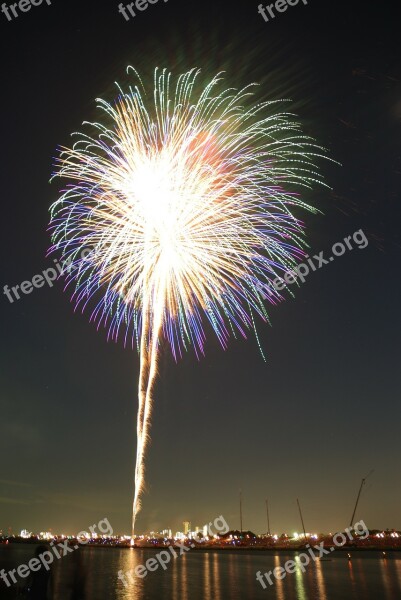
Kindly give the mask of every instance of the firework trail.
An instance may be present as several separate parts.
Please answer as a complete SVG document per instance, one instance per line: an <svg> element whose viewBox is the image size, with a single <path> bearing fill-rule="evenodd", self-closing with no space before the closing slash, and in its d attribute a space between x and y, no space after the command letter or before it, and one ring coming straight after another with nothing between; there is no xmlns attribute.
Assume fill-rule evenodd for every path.
<svg viewBox="0 0 401 600"><path fill-rule="evenodd" d="M312 139L304 135L292 114L280 111L280 101L260 103L249 108L252 85L241 90L221 89L221 78L218 74L203 88L199 83L199 71L192 70L180 76L174 86L171 73L155 70L153 97L150 101L137 74L133 69L137 85L125 91L118 85L119 94L112 104L98 98L104 123L85 123L92 134L76 134L78 139L71 148L61 148L53 174L66 180L67 185L51 208L52 251L57 251L74 267L67 276L66 287L73 286L72 299L82 310L92 305L91 320L108 328L108 337L115 339L122 333L125 343L137 347L140 356L133 534L144 486L144 460L148 441L159 344L162 338L167 339L176 360L192 345L198 357L203 354L205 341L204 320L210 323L222 347L226 348L229 337L255 330L254 317L268 318L264 302L276 303L282 297L269 283L295 266L304 253L304 226L292 212L300 209L315 210L301 200L300 192L316 183L325 185L314 162L327 155ZM88 249L86 257L82 256L82 248Z"/></svg>

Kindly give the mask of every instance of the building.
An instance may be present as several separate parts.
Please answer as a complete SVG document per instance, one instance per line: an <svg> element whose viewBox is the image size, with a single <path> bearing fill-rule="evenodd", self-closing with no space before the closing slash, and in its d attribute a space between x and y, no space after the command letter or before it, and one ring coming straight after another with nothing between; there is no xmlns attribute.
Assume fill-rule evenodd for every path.
<svg viewBox="0 0 401 600"><path fill-rule="evenodd" d="M185 521L183 522L184 534L187 535L188 535L191 530L191 523L189 521Z"/></svg>
<svg viewBox="0 0 401 600"><path fill-rule="evenodd" d="M172 538L172 530L170 529L164 529L163 531L162 529L161 535L167 538Z"/></svg>

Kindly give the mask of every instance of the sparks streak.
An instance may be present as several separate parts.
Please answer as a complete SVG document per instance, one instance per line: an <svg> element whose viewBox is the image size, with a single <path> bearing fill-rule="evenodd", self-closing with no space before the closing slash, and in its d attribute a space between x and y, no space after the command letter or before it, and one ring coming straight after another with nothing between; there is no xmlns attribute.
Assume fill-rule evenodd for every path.
<svg viewBox="0 0 401 600"><path fill-rule="evenodd" d="M268 284L295 266L304 253L304 225L292 214L294 209L315 210L300 199L300 191L317 183L324 184L314 161L326 152L303 134L292 114L278 111L279 102L264 102L247 109L251 94L250 89L215 91L221 84L221 77L216 76L203 88L197 84L199 71L193 70L178 77L174 92L171 73L155 70L153 102L146 101L138 86L120 92L114 103L97 100L108 124L92 123L92 136L81 134L72 148L63 148L57 158L55 175L68 180L67 186L51 209L52 251L59 251L72 266L65 286L74 285L73 301L84 310L91 301L94 305L90 319L108 327L108 337L115 339L124 330L124 341L137 346L140 355L133 533L144 487L144 460L148 441L159 344L162 337L168 340L175 360L192 345L198 357L203 354L205 341L204 320L208 320L222 347L226 348L230 336L255 330L255 315L268 320L264 300L275 303L281 299L279 292ZM82 258L82 248L89 248L89 254Z"/></svg>

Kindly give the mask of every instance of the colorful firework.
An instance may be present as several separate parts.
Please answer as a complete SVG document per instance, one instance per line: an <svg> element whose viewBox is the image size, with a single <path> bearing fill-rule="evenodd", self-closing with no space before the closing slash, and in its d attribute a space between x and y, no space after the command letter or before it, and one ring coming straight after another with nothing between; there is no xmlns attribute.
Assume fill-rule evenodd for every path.
<svg viewBox="0 0 401 600"><path fill-rule="evenodd" d="M222 347L226 348L230 335L246 336L248 330L255 330L254 315L267 319L265 301L276 303L281 297L270 282L293 267L304 254L304 227L292 211L300 209L316 210L301 200L300 192L316 183L325 185L315 162L327 154L311 138L303 135L293 114L280 111L280 101L263 102L248 109L253 84L241 90L221 89L221 78L218 74L204 87L199 86L199 70L193 70L181 75L173 86L171 73L155 70L153 101L148 101L138 74L133 70L138 84L125 91L118 85L119 94L113 104L98 99L98 107L103 110L104 123L86 123L93 135L80 134L72 148L61 148L54 175L66 179L68 184L51 208L52 251L58 251L72 266L66 286L73 284L72 300L83 310L91 303L91 320L107 327L109 337L115 339L122 333L125 342L137 346L140 355L133 533L144 487L144 459L148 441L159 344L162 337L167 339L176 360L191 346L199 357L205 350L205 322L209 321Z"/></svg>

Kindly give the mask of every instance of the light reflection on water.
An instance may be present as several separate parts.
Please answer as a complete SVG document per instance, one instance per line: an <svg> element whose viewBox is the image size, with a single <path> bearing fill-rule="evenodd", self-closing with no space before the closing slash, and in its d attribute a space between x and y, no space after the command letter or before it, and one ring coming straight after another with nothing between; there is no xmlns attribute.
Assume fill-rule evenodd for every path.
<svg viewBox="0 0 401 600"><path fill-rule="evenodd" d="M323 571L322 566L323 568L323 563L317 560L316 565L316 571L315 569L317 587L320 600L327 600Z"/></svg>
<svg viewBox="0 0 401 600"><path fill-rule="evenodd" d="M401 589L401 561L396 561L394 564L394 569L395 567L397 577L398 585Z"/></svg>
<svg viewBox="0 0 401 600"><path fill-rule="evenodd" d="M256 571L268 572L285 564L289 560L300 561L295 553L282 554L254 551L218 552L189 551L174 560L173 556L164 571L161 566L143 578L134 575L134 569L156 555L157 551L145 549L128 549L86 548L82 551L82 562L86 575L86 591L85 600L151 600L161 598L168 600L262 600L399 600L401 596L401 553L388 554L384 560L379 552L352 552L352 561L348 561L346 552L332 553L330 561L311 561L303 574L298 568L294 574L289 573L281 580L274 580L275 584L264 589L256 579ZM53 600L71 600L71 582L76 564L69 556L54 563L52 576L54 587ZM34 546L0 547L0 568L10 569L22 563L27 563L34 553ZM8 589L1 583L0 598L6 600L17 597L15 587ZM133 574L126 577L127 587L117 577L119 571Z"/></svg>
<svg viewBox="0 0 401 600"><path fill-rule="evenodd" d="M295 571L294 576L295 574L295 581L297 596L296 594L297 599L302 600L309 600L306 594L304 584L304 574L303 574L301 569L300 568ZM296 561L298 565L300 563L299 558L300 557L296 557ZM309 570L306 570L306 573L309 573ZM306 569L306 567L303 568Z"/></svg>
<svg viewBox="0 0 401 600"><path fill-rule="evenodd" d="M276 596L277 600L284 600L283 585L283 580L277 580L275 586L276 584ZM282 566L280 558L277 554L274 558L274 567L276 568Z"/></svg>

